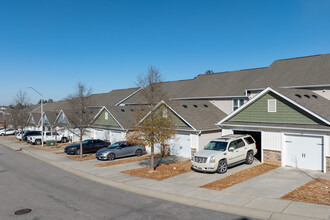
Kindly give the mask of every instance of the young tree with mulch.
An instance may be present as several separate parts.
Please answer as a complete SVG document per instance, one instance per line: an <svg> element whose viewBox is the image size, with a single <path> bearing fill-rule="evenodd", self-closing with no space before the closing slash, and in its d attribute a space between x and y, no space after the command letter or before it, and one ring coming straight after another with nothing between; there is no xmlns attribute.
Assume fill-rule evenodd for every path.
<svg viewBox="0 0 330 220"><path fill-rule="evenodd" d="M162 90L161 83L161 75L157 68L153 67L149 67L148 72L145 74L138 75L137 86L143 88L140 93L142 96L146 105L141 106L141 111L138 111L136 115L137 124L133 128L135 136L142 141L144 145L148 145L151 150L151 158L150 171L155 171L154 158L154 148L156 144L161 144L159 145L165 146L166 141L173 137L175 134L175 128L173 127L172 118L168 116L167 112L158 105L161 100L167 100L167 96L166 92ZM145 112L149 112L147 116ZM130 137L134 139L134 136Z"/></svg>
<svg viewBox="0 0 330 220"><path fill-rule="evenodd" d="M88 130L89 124L93 118L94 116L93 112L94 113L91 109L87 108L90 106L89 96L91 95L91 89L87 88L84 84L78 83L76 88L76 92L68 96L67 100L69 104L70 109L66 111L66 116L68 119L70 123L71 127L67 128L75 135L79 137L80 147L80 158L82 158L83 153L82 142L83 136L87 134L89 132Z"/></svg>

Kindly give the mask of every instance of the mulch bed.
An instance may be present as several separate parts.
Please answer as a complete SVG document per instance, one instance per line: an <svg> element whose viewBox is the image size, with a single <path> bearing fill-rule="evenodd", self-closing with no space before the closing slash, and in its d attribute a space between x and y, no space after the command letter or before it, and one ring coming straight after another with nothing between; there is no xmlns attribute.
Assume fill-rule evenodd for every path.
<svg viewBox="0 0 330 220"><path fill-rule="evenodd" d="M270 171L279 167L280 166L268 164L261 164L256 166L255 166L245 170L243 170L228 176L224 178L207 184L200 187L215 190L222 190L232 186L250 179Z"/></svg>
<svg viewBox="0 0 330 220"><path fill-rule="evenodd" d="M302 186L290 192L282 197L281 198L281 199L297 201L312 203L326 205L330 206L330 180L322 179L318 178L313 180Z"/></svg>
<svg viewBox="0 0 330 220"><path fill-rule="evenodd" d="M43 148L42 145L32 145L31 143L30 147L46 151L48 151L61 150L68 146L73 144L77 144L79 142L74 142L76 143L57 143L57 145L55 146L46 146L45 144Z"/></svg>
<svg viewBox="0 0 330 220"><path fill-rule="evenodd" d="M67 156L67 158L78 161L84 161L89 160L96 159L96 155L94 154L83 154L82 156L84 157L80 158L80 155L73 155Z"/></svg>
<svg viewBox="0 0 330 220"><path fill-rule="evenodd" d="M54 154L65 154L65 152L54 152Z"/></svg>
<svg viewBox="0 0 330 220"><path fill-rule="evenodd" d="M147 178L160 181L171 177L185 173L191 171L191 163L192 162L188 161L183 162L179 161L174 163L166 164L159 165L154 172L150 172L150 167L141 168L137 169L122 171L121 173L144 178Z"/></svg>
<svg viewBox="0 0 330 220"><path fill-rule="evenodd" d="M117 159L113 161L109 161L104 163L97 164L94 166L103 167L115 165L128 163L133 162L141 161L150 159L150 155L144 155L146 156L134 157L119 159ZM160 155L158 155L158 154L153 157L158 158L162 156Z"/></svg>

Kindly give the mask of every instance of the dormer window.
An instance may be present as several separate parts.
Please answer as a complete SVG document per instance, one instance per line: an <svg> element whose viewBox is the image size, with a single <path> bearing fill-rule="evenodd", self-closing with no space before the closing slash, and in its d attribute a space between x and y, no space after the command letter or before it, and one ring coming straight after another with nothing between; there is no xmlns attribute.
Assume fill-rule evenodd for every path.
<svg viewBox="0 0 330 220"><path fill-rule="evenodd" d="M276 103L276 99L268 99L268 103L267 101L268 105L268 112L276 112L277 108Z"/></svg>
<svg viewBox="0 0 330 220"><path fill-rule="evenodd" d="M233 111L234 111L240 107L244 104L244 99L233 99Z"/></svg>

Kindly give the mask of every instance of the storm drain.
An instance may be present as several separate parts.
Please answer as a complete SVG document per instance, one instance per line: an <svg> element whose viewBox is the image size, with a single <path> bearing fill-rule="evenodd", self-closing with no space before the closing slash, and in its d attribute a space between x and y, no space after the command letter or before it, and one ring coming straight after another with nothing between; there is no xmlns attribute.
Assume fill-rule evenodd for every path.
<svg viewBox="0 0 330 220"><path fill-rule="evenodd" d="M15 215L23 215L31 212L33 210L29 209L20 209L22 210L17 210L15 213Z"/></svg>

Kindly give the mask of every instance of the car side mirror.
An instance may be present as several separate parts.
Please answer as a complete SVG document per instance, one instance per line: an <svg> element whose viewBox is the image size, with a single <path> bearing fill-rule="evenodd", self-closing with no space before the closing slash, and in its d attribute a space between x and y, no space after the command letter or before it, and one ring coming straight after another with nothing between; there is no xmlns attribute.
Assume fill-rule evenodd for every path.
<svg viewBox="0 0 330 220"><path fill-rule="evenodd" d="M234 150L234 147L229 147L228 151L231 152L235 151Z"/></svg>

